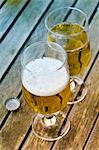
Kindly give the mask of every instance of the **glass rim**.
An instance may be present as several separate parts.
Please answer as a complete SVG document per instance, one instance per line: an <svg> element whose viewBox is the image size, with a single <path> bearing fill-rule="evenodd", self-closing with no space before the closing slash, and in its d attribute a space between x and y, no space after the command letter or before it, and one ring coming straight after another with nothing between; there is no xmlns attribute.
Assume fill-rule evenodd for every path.
<svg viewBox="0 0 99 150"><path fill-rule="evenodd" d="M85 22L85 27L82 28L84 29L80 32L74 34L66 35L66 39L67 38L79 35L80 34L84 31L87 31L88 29L88 17L87 16L81 9L73 7L59 7L61 8L57 8L53 10L46 16L45 21L45 26L48 31L53 34L57 36L64 37L64 35L62 34L56 33L50 30L52 29L48 27L47 22L47 21L49 17L50 16L55 12L59 10L65 9L69 9L77 11L81 13L81 15L82 13L85 18L86 24ZM61 22L64 23L66 22Z"/></svg>
<svg viewBox="0 0 99 150"><path fill-rule="evenodd" d="M40 42L36 42L29 45L25 48L24 49L23 53L21 55L21 63L22 67L29 71L30 73L30 71L27 67L26 69L26 65L24 65L23 61L23 57L26 52L27 52L30 47L34 47L39 45L42 44L46 44L50 47L52 48L50 49L56 50L54 51L59 52L56 48L50 46L52 45L49 45L49 43L53 43L59 47L61 48L59 49L61 49L65 59L64 58L64 62L60 61L62 62L62 65L60 66L55 70L45 74L39 75L42 76L48 75L55 72L59 70L65 65L67 57L67 55L65 51L62 47L63 46L61 46L58 44L54 42L42 41L38 41ZM59 60L58 58L57 60ZM52 58L53 58L53 57L52 56ZM36 59L35 58L35 60L36 60Z"/></svg>

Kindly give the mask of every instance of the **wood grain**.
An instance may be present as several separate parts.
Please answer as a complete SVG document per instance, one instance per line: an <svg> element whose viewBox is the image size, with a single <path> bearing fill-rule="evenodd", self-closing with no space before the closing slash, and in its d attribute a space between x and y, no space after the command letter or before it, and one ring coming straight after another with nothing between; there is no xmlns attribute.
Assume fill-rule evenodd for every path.
<svg viewBox="0 0 99 150"><path fill-rule="evenodd" d="M5 59L10 56L10 59L12 56L14 52L19 50L18 47L20 45L21 48L22 41L21 41L18 46L18 43L16 43L20 41L20 39L19 37L19 41L16 40L18 39L16 39L18 35L20 35L22 39L22 35L23 31L27 29L27 32L30 32L28 30L28 26L29 22L27 22L29 14L30 15L32 15L32 13L36 13L32 16L34 17L35 15L35 19L30 18L31 23L30 25L34 24L33 25L34 28L35 24L35 21L39 21L38 20L40 16L40 12L43 13L45 9L48 5L50 1L46 1L46 5L44 0L41 3L39 0L35 1L35 0L31 3L33 5L29 5L26 11L23 16L22 16L19 22L18 24L17 22L16 28L20 30L21 30L22 27L23 29L23 22L20 22L20 21L24 21L24 26L26 22L26 28L25 26L23 30L22 28L22 32L20 32L18 31L16 34L15 27L10 34L10 35L13 39L14 40L10 39L9 35L8 38L8 39L3 41L3 42L0 46L0 55L1 59L3 56L3 52L5 55ZM18 59L19 61L19 63L17 67L18 68L17 71L16 70L16 66L15 66L13 71L11 71L11 73L6 81L8 82L5 82L4 80L3 84L0 85L0 99L1 97L0 106L0 121L1 119L7 111L6 110L4 107L4 100L7 100L5 99L13 96L17 96L18 93L20 89L20 59ZM4 58L2 61L0 58L1 65L0 69L2 68L4 63ZM42 8L40 10L39 6L41 6L42 4ZM40 3L40 4L38 7L37 5ZM13 36L14 34L15 38L13 38ZM25 36L26 39L27 33ZM11 55L10 55L9 50L11 53ZM13 86L11 85L13 82ZM24 35L26 33L26 32L25 31ZM31 11L28 10L31 9ZM18 82L18 83L16 82L17 80ZM19 24L20 23L20 27ZM16 73L14 72L16 71ZM17 88L14 88L15 87Z"/></svg>
<svg viewBox="0 0 99 150"><path fill-rule="evenodd" d="M1 130L1 134L1 135L4 135L1 138L1 147L3 146L5 150L9 146L10 149L10 144L11 142L12 143L12 138L11 138L13 134L14 133L14 126L17 122L18 115L19 116L20 116L19 120L18 121L20 122L17 127L17 124L15 127L16 128L15 131L17 130L21 131L20 132L20 134L16 132L15 133L13 137L13 144L14 142L13 146L12 144L11 145L11 148L16 149L17 145L19 145L19 144L23 138L28 128L31 121L31 119L32 115L29 116L30 121L26 119L27 117L28 119L29 112L31 115L31 111L27 108L26 108L25 104L19 109L23 109L21 110L24 111L24 115L22 114L17 112L17 116L16 113L14 117L14 115L11 115L4 127L2 131ZM15 92L15 94L17 94L20 87L20 75L16 75L16 70L18 69L19 63L19 58L18 58L13 66L6 77L2 83L4 83L4 87L6 84L6 88L7 86L6 82L7 83L12 87L11 92L14 94L13 92ZM44 142L42 142L42 141L33 136L34 137L33 139L31 134L30 139L31 137L30 144L31 142L30 146L34 144L35 150L36 148L36 145L33 143L37 143L36 142L39 141L38 147L37 148L40 149L41 142L42 143L43 143L42 146L42 150L45 146L45 148L48 149L46 148L50 146L50 143ZM11 137L10 136L9 138L10 134L9 135L8 137L8 132L9 134L11 130L9 127L11 123L12 124L13 130L11 136ZM42 37L43 33L42 31L41 36L39 30L42 26L41 27L40 25L38 30L36 28L35 32L37 30L36 35L38 34L39 35ZM22 120L23 120L25 115L26 127L25 125L24 127L25 122L23 122L23 125L21 119ZM28 144L24 145L29 148L28 149L30 148ZM12 86L12 81L15 81L13 82L14 86ZM5 92L4 97L6 93L6 89L5 87ZM21 129L20 128L22 129L22 125L23 126L23 130L19 130ZM10 95L10 89L9 91L9 97ZM28 114L26 113L25 112L25 111L28 112ZM59 2L58 0L57 4ZM17 70L20 71L20 70L21 69ZM16 91L14 89L15 87ZM44 23L43 21L42 24ZM37 35L36 38L37 40ZM4 88L3 85L2 87ZM6 133L4 134L3 134L2 133ZM6 137L7 135L7 139ZM8 140L9 142L7 142ZM33 140L34 142L32 142ZM44 145L48 145L46 146ZM16 85L18 86L15 86Z"/></svg>
<svg viewBox="0 0 99 150"><path fill-rule="evenodd" d="M31 133L26 142L26 143L22 148L22 150L50 150L50 148L53 142L49 142L42 140L38 138L31 132Z"/></svg>
<svg viewBox="0 0 99 150"><path fill-rule="evenodd" d="M21 81L20 83L21 71L20 57L21 53L19 56L12 67L7 75L3 81L0 86L0 100L1 98L0 107L0 120L2 120L2 119L7 112L7 111L4 106L5 105L3 105L6 99L14 96L17 96L21 88ZM67 3L68 2L64 2L64 0L61 1L61 2L57 0L55 0L55 2L52 6L50 10L51 10L57 6L58 7L59 7L61 3L61 6L67 5L71 5L71 2L73 3L73 1ZM38 31L42 31L42 30L45 31L44 24L44 18L38 26L37 32L35 33L38 33ZM44 38L44 32L42 32L42 34L41 35L39 34L41 33L37 34L41 36L42 35L42 41ZM35 39L35 34L34 37Z"/></svg>
<svg viewBox="0 0 99 150"><path fill-rule="evenodd" d="M42 24L38 26L36 30L35 30L33 34L26 45L28 46L29 44L39 41L43 38L44 37L43 41L44 40L46 40L47 34L46 36L47 29L45 27L45 17L44 17L42 22L44 23L40 23ZM78 0L78 1L75 7L76 7L82 10L87 14L89 20L91 14L93 11L95 7L98 2L98 0L93 1L91 0L86 0L80 1L82 0ZM98 28L95 29L93 25L93 24L93 23L97 22L98 25L97 19L98 20L99 20L99 16L97 13L97 17L91 25L90 28L92 28L92 26L93 26L95 35L98 31L99 32ZM58 6L58 7L62 6L60 7L65 6L63 7L68 6L68 1L66 2L67 4L65 4L65 0L63 4ZM92 49L95 48L96 50L95 43L96 42L92 42L93 39L91 40L92 45L91 43L92 47ZM92 37L93 38L93 33L93 29L90 30L92 31L88 30L90 31L91 35L91 39ZM99 9L98 10L99 12ZM43 37L42 36L43 34ZM96 39L97 41L97 38ZM93 46L94 44L94 47Z"/></svg>
<svg viewBox="0 0 99 150"><path fill-rule="evenodd" d="M40 149L40 148L37 148L40 147L41 143L40 142L38 142L38 147L35 146L35 144L34 144L35 142L34 142L34 139L35 139L34 136L32 135L32 133L30 134L30 136L28 137L27 141L23 147L23 149L33 149L34 148L34 149ZM94 51L92 51L92 56L94 56L92 57L92 61L93 60L96 54L97 51L95 47L93 47L93 45L92 45L92 48L94 48L93 50L94 50ZM94 18L93 22L95 22L97 20L97 17L99 17L98 15L99 13L97 12L97 14L96 17ZM65 112L68 112L69 109L69 106ZM94 37L92 38L92 36L91 36L91 40L93 40ZM46 150L46 147L48 147L48 146L44 145ZM32 41L30 41L30 44L33 41L33 38ZM36 138L36 140L38 141L38 138ZM42 143L42 147L44 148ZM64 146L62 150L65 148ZM36 32L37 30L34 32L35 33L35 32L38 33ZM66 142L64 142L62 145ZM94 27L96 27L95 25ZM35 40L35 37L34 40ZM95 50L96 50L96 53ZM72 141L71 142L72 143ZM93 27L93 26L92 26ZM97 28L98 29L98 28ZM36 35L36 34L35 34ZM91 35L92 35L92 34ZM52 142L51 142L52 143ZM54 149L54 148L53 149ZM56 149L57 149L57 148Z"/></svg>
<svg viewBox="0 0 99 150"><path fill-rule="evenodd" d="M46 8L49 4L52 1L50 0L32 0L28 5L17 21L10 31L7 35L6 37L0 45L0 67L1 65L0 70L0 78L1 78L3 74L16 55L23 44L27 38L31 31L37 23L39 19L46 9Z"/></svg>
<svg viewBox="0 0 99 150"><path fill-rule="evenodd" d="M6 77L3 81L1 85L0 86L0 121L1 123L4 117L7 113L8 112L7 109L6 109L4 104L6 99L7 99L11 97L17 97L18 95L21 90L21 68L20 57L18 57L18 58L13 66L10 70Z"/></svg>
<svg viewBox="0 0 99 150"><path fill-rule="evenodd" d="M0 24L0 39L9 26L13 21L14 19L22 8L26 2L28 0L24 0L18 1L20 0L14 1L15 0L11 1L13 0L8 0L7 2L0 11L0 21L1 19Z"/></svg>
<svg viewBox="0 0 99 150"><path fill-rule="evenodd" d="M7 97L7 96L9 97L13 95L17 95L20 88L21 83L20 80L20 58L19 56L15 63L12 67L11 69L4 80L3 79L1 91L2 98L3 102ZM20 122L19 126L15 127L17 126L14 125L17 124L17 118L16 120L16 123L12 121L14 120L12 119L14 119L15 122L15 119L13 117L15 116L13 115L10 116L12 117L8 119L7 124L11 123L13 127L18 128L15 130L19 130L18 135L17 134L16 136L17 132L13 135L13 146L11 143L11 150L15 145L16 142L16 145L19 144L24 137L28 127L29 127L30 123L27 119L24 120L27 122L25 128L23 125L21 122L22 119L24 119L24 115L19 112L19 113L16 114L16 118L19 116L20 114ZM2 130L1 134L2 136L1 137L1 148L2 146L5 150L9 145L10 148L10 141L12 143L12 135L11 133L11 137L9 137L10 135L8 137L8 132L10 132L10 130L9 125L5 125L3 129ZM29 113L31 114L31 110L29 111L27 107L24 106L23 108L21 105L21 109L25 109L22 111L26 112L25 111L27 112L28 111L28 113L25 114L25 118ZM1 113L1 118L3 117L6 112L5 108L2 105L2 111L0 111ZM60 5L60 3L56 3L59 1L56 0L51 9L52 9L57 6L59 7ZM68 4L68 5L70 4L71 6L71 3L66 3L63 1L65 0L61 1L61 5ZM27 118L29 117L31 121L32 116L31 115L27 117ZM23 126L24 130L21 130L22 126ZM2 93L2 90L4 91L2 95ZM13 134L14 130L14 128L12 132ZM8 87L11 87L9 90ZM43 23L44 22L40 23L43 24ZM5 141L9 141L9 142L7 142ZM12 83L13 80L13 85ZM2 133L6 133L4 134L3 134ZM72 0L71 2L73 2ZM12 91L11 89L12 87ZM7 92L6 90L7 88ZM25 110L26 108L27 110ZM20 131L20 135L19 133ZM17 137L19 138L16 138ZM6 140L5 139L6 137Z"/></svg>
<svg viewBox="0 0 99 150"><path fill-rule="evenodd" d="M21 106L18 111L13 112L10 116L9 121L8 120L5 127L4 125L4 127L0 133L0 150L17 150L19 146L20 141L22 140L25 135L24 132L25 134L28 129L28 126L31 124L32 120L31 121L33 114L33 113L25 102L21 102Z"/></svg>
<svg viewBox="0 0 99 150"><path fill-rule="evenodd" d="M94 150L98 150L99 148L99 116L92 132L90 137L85 148L85 150L92 150L90 149Z"/></svg>
<svg viewBox="0 0 99 150"><path fill-rule="evenodd" d="M86 83L87 83L88 89L88 93L85 99L82 103L78 103L80 104L74 106L74 107L70 113L69 117L71 122L71 129L67 136L60 140L55 143L54 150L68 150L66 149L75 150L79 150L83 149L84 144L92 126L93 126L94 121L98 113L99 109L99 75L99 71L98 66L99 62L99 58L98 56L97 60L94 65L90 73Z"/></svg>

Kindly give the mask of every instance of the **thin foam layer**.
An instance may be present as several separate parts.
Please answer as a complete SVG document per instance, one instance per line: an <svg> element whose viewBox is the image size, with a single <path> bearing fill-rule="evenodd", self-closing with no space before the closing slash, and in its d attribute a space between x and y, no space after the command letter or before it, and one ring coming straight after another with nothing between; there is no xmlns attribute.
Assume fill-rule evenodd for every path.
<svg viewBox="0 0 99 150"><path fill-rule="evenodd" d="M62 91L66 86L69 80L68 72L64 66L60 69L59 69L62 65L63 63L59 60L53 58L45 57L42 59L37 59L34 61L29 62L26 66L23 71L22 78L22 82L24 87L31 93L38 96L49 96L54 95ZM57 70L58 69L60 70Z"/></svg>

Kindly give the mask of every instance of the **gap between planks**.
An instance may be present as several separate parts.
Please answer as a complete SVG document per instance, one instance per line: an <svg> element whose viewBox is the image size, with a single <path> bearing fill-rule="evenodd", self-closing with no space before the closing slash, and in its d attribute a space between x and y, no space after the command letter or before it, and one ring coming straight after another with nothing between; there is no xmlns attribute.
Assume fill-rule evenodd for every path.
<svg viewBox="0 0 99 150"><path fill-rule="evenodd" d="M0 5L0 10L2 8L7 1L8 0L6 0L2 1L2 3Z"/></svg>
<svg viewBox="0 0 99 150"><path fill-rule="evenodd" d="M99 148L99 115L98 118L96 122L93 130L88 141L86 145L85 150L90 150L91 149L95 150L93 149L98 150Z"/></svg>
<svg viewBox="0 0 99 150"><path fill-rule="evenodd" d="M38 25L42 19L43 17L46 13L54 1L55 0L52 0L47 7L45 11L42 15L33 29L29 35L24 43L20 49L18 54L16 56L14 60L13 60L11 64L12 64L11 67L9 64L9 68L6 74L7 74L13 64L14 62L13 61L15 61L23 48L31 36L32 34L36 29ZM5 116L2 122L1 121L0 129L2 129L2 128L5 123L11 112L8 112ZM72 3L71 7L74 7L76 4L78 0L75 0L73 4ZM70 10L68 13L68 15L66 15L66 19L68 17L71 12ZM3 79L1 79L1 82L0 83L1 83Z"/></svg>
<svg viewBox="0 0 99 150"><path fill-rule="evenodd" d="M36 29L38 25L41 21L43 17L52 4L54 1L55 0L51 0L51 1L41 16L33 28L24 42L19 50L16 55L13 59L11 63L10 63L8 67L2 76L0 80L0 82L1 84L6 75L9 71L12 66L19 55L22 50L29 39L32 34ZM31 0L29 0L29 1L30 1Z"/></svg>
<svg viewBox="0 0 99 150"><path fill-rule="evenodd" d="M88 71L84 79L84 83L86 81L91 71L91 70L95 63L97 59L99 53L98 51ZM22 148L26 140L31 132L32 131L31 126L30 126L27 132L25 137L19 147L19 149ZM99 1L96 6L89 19L89 24L90 24L93 18L97 11L98 5L99 7ZM71 105L71 106L66 116L66 119L68 117L74 105ZM50 149L51 150L52 150L53 147L55 143L55 141L54 141ZM76 99L79 94L79 90L78 92L74 100ZM70 13L71 13L70 11L67 17L66 15L66 19L67 19ZM64 126L64 124L66 120L64 120L63 124ZM73 7L73 6L72 5L72 7ZM27 135L27 133L28 133L28 134Z"/></svg>
<svg viewBox="0 0 99 150"><path fill-rule="evenodd" d="M6 119L3 120L3 123L2 128L4 124L4 122L6 122L8 116L11 115L9 113L8 113L6 118L5 116ZM75 0L72 6L74 6L76 4L77 0ZM48 8L46 10L50 9L49 8L49 5ZM45 15L44 13L42 17ZM45 11L45 13L46 13L46 12ZM41 19L42 19L42 18L41 17ZM39 21L40 23L40 20ZM38 24L39 24L39 23L38 22ZM37 26L36 25L36 27L37 27ZM36 29L36 28L35 27L35 29ZM9 115L8 115L8 114L9 114Z"/></svg>
<svg viewBox="0 0 99 150"><path fill-rule="evenodd" d="M34 27L33 28L33 29L29 35L24 43L20 49L19 52L20 54L20 52L23 48L29 39L31 35L35 30L41 21L43 17L46 13L47 11L50 7L54 1L55 0L51 0L50 2L43 13L42 14L41 16ZM1 123L0 126L0 130L1 130L7 120L11 113L12 112L8 111ZM21 96L22 92L21 90L17 97L18 98L22 97ZM18 54L13 61L15 61L17 58L19 54ZM11 66L9 66L9 71L11 67ZM12 62L12 66L13 65L14 62ZM0 84L2 82L0 79ZM8 71L7 72L8 74Z"/></svg>
<svg viewBox="0 0 99 150"><path fill-rule="evenodd" d="M11 113L11 111L8 111L1 123L0 126L0 130L1 130L7 120ZM21 98L22 92L21 90L17 97L19 100Z"/></svg>
<svg viewBox="0 0 99 150"><path fill-rule="evenodd" d="M5 117L6 119L3 120L3 124L6 122L7 118L7 117ZM74 6L75 5L77 1L76 0L72 6ZM9 113L6 115L9 116L8 114L11 114ZM95 14L95 13L94 12L94 14ZM4 120L5 120L5 121L4 122ZM2 124L2 126L3 126L3 125Z"/></svg>
<svg viewBox="0 0 99 150"><path fill-rule="evenodd" d="M87 73L84 79L84 83L86 81L90 73L92 68L97 60L98 56L99 53L97 53L90 67L90 68ZM68 112L67 111L66 119L68 117L70 113L73 108L74 104L72 105L71 106ZM51 150L52 150L56 142L57 141L54 141L50 149ZM65 121L65 119L63 124L64 126ZM78 92L79 92L79 91L78 90ZM78 95L78 94L77 93L77 95ZM76 97L77 97L77 96L76 95Z"/></svg>
<svg viewBox="0 0 99 150"><path fill-rule="evenodd" d="M99 116L99 113L98 113L94 122L92 128L91 128L87 138L83 147L82 150L85 150L86 146L91 135L94 129Z"/></svg>
<svg viewBox="0 0 99 150"><path fill-rule="evenodd" d="M27 0L23 7L22 8L18 13L12 22L4 33L0 39L0 45L1 43L9 32L13 26L16 22L17 20L24 11L25 9L28 5L30 1L31 0Z"/></svg>

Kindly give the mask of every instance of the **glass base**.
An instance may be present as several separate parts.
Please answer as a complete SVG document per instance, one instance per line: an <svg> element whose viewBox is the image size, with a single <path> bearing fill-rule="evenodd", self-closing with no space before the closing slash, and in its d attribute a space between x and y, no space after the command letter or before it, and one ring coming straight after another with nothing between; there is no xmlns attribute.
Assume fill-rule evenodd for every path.
<svg viewBox="0 0 99 150"><path fill-rule="evenodd" d="M74 76L72 76L70 82L70 86L72 94L72 96L71 100L75 100L73 101L69 101L68 104L75 104L81 102L83 99L84 101L85 96L86 98L87 93L87 89L86 85L83 81L83 80L78 77ZM77 98L76 96L77 94Z"/></svg>
<svg viewBox="0 0 99 150"><path fill-rule="evenodd" d="M51 116L42 116L38 115L34 118L32 126L32 130L35 135L43 140L50 141L58 140L60 139L67 134L70 128L70 122L67 118L65 125L63 125L63 122L65 118L66 120L66 116L65 114L61 112L61 113L56 114Z"/></svg>

